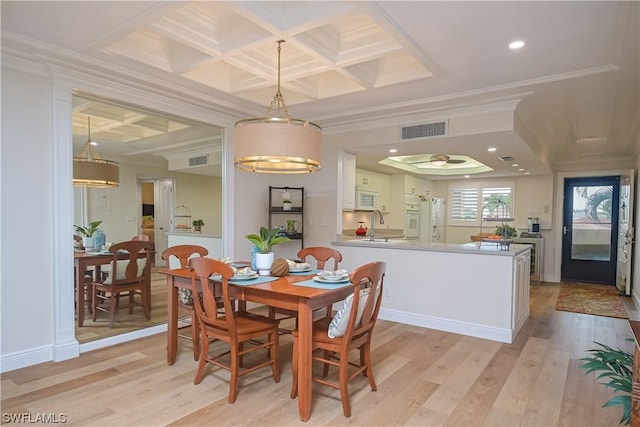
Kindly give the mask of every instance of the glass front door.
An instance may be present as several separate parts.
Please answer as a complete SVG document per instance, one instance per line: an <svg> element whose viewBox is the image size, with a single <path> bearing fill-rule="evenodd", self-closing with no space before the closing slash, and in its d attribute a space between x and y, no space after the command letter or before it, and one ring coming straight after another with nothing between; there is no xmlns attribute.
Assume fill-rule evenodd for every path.
<svg viewBox="0 0 640 427"><path fill-rule="evenodd" d="M616 270L616 259L618 216L619 177L594 177L565 179L563 216L562 281L581 281L608 284L615 284Z"/></svg>

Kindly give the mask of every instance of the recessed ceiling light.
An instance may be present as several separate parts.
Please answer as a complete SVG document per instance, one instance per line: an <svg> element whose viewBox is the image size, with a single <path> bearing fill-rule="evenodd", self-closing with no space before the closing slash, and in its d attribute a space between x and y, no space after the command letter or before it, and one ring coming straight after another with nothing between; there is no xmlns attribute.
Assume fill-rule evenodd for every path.
<svg viewBox="0 0 640 427"><path fill-rule="evenodd" d="M519 167L518 171L523 171L526 169L520 168Z"/></svg>
<svg viewBox="0 0 640 427"><path fill-rule="evenodd" d="M397 153L398 150L396 148L392 148L388 150L390 151L388 152L393 153Z"/></svg>
<svg viewBox="0 0 640 427"><path fill-rule="evenodd" d="M495 152L497 149L494 147L490 147L486 150L489 152Z"/></svg>
<svg viewBox="0 0 640 427"><path fill-rule="evenodd" d="M528 175L531 173L529 172L525 172L524 175Z"/></svg>
<svg viewBox="0 0 640 427"><path fill-rule="evenodd" d="M514 163L513 165L512 163L512 167L516 167L520 165L518 163Z"/></svg>
<svg viewBox="0 0 640 427"><path fill-rule="evenodd" d="M464 175L464 178L468 178L471 176L469 175Z"/></svg>
<svg viewBox="0 0 640 427"><path fill-rule="evenodd" d="M509 46L510 49L518 49L522 48L525 44L523 41L519 40L518 40L510 43Z"/></svg>

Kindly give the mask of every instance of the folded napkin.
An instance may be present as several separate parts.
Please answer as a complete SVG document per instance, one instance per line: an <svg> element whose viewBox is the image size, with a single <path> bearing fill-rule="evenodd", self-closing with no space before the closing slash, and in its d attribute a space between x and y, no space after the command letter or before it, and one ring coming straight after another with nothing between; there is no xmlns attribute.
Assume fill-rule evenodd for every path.
<svg viewBox="0 0 640 427"><path fill-rule="evenodd" d="M318 272L318 276L328 280L334 279L341 278L348 276L348 270L344 269L340 269L335 271L327 270L322 270Z"/></svg>
<svg viewBox="0 0 640 427"><path fill-rule="evenodd" d="M233 270L235 275L244 275L244 276L256 274L257 272L251 269L251 267L237 268L236 268L232 266L231 267Z"/></svg>

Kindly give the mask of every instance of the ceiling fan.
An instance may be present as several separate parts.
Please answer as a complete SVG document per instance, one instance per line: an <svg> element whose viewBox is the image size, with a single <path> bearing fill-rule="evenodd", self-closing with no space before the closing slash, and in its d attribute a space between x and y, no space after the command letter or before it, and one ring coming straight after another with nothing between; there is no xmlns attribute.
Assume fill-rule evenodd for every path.
<svg viewBox="0 0 640 427"><path fill-rule="evenodd" d="M427 160L422 160L413 162L409 162L414 165L421 164L429 164L439 166L447 164L461 164L467 161L463 159L453 159L449 156L444 154L434 154Z"/></svg>

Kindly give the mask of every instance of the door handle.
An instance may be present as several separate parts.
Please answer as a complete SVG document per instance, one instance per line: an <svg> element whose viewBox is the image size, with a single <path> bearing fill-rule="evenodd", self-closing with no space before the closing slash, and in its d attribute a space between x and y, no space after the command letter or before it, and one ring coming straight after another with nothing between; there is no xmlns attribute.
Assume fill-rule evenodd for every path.
<svg viewBox="0 0 640 427"><path fill-rule="evenodd" d="M563 226L563 235L566 235L568 231L569 232L572 230L566 228L568 227L564 226Z"/></svg>

